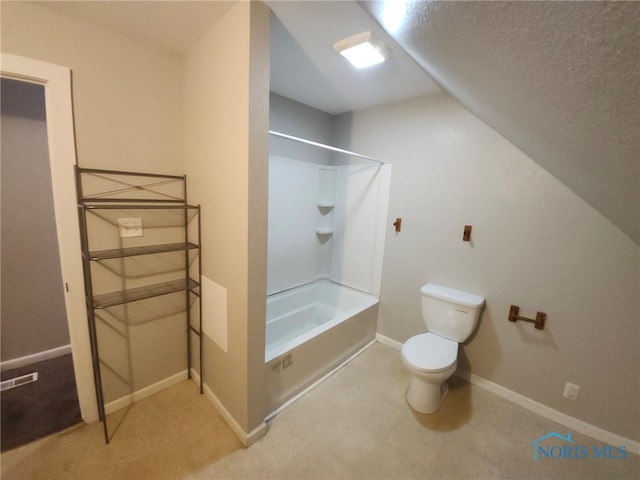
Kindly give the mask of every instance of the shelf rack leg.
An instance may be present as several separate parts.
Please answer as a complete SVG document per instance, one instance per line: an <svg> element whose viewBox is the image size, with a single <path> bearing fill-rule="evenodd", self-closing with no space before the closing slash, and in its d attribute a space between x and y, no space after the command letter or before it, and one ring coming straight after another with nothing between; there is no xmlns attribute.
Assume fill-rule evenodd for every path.
<svg viewBox="0 0 640 480"><path fill-rule="evenodd" d="M91 282L91 275L88 244L88 239L86 235L86 210L79 204L79 217L81 224L81 242L84 278L85 295L85 299L88 316L88 324L94 377L94 381L99 417L103 424L105 443L109 445L109 436L105 411L98 348L97 335L93 305L93 294Z"/></svg>
<svg viewBox="0 0 640 480"><path fill-rule="evenodd" d="M204 375L203 364L203 341L202 318L202 284L201 280L202 272L202 253L201 230L201 208L199 204L197 207L197 222L198 244L199 248L198 255L198 282L200 286L198 299L199 305L198 313L199 313L199 356L200 378L200 394L203 394Z"/></svg>

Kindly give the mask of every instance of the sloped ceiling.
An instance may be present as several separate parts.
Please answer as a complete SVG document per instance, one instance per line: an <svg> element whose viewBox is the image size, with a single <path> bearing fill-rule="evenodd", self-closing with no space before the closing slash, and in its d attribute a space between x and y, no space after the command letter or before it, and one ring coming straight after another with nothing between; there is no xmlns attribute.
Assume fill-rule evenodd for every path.
<svg viewBox="0 0 640 480"><path fill-rule="evenodd" d="M397 44L357 2L349 1L268 1L267 5L272 9L271 40L271 91L331 114L337 114L442 91L416 62ZM361 70L354 69L333 47L335 42L364 31L370 31L388 47L390 54L386 62Z"/></svg>
<svg viewBox="0 0 640 480"><path fill-rule="evenodd" d="M469 110L499 132L606 217L636 243L640 243L640 2L435 2L367 1L360 3L401 46L429 73L436 83Z"/></svg>
<svg viewBox="0 0 640 480"><path fill-rule="evenodd" d="M278 93L333 113L399 99L411 89L410 96L439 90L438 86L521 149L640 245L640 2L462 2L411 0L317 2L299 1L284 2L268 1L278 17L273 63L285 73L278 78ZM132 35L181 54L236 2L210 1L54 1L33 3ZM346 71L332 50L333 37L349 34L368 28L386 36L397 63L387 65L371 78L362 74L357 80L370 83L345 93L346 77L357 75ZM412 80L405 84L388 81L392 74ZM383 80L387 88L384 93L372 84ZM419 77L422 69L430 75ZM300 85L304 94L297 97ZM405 50L411 58L405 62Z"/></svg>

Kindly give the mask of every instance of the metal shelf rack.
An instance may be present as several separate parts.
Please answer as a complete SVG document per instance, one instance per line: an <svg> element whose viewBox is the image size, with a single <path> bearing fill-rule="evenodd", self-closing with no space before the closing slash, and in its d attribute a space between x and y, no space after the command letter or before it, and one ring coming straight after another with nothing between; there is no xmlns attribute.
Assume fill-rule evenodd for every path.
<svg viewBox="0 0 640 480"><path fill-rule="evenodd" d="M96 393L99 415L104 427L105 443L110 441L106 410L104 373L118 385L116 394L133 395L136 389L132 357L140 354L132 351L132 333L136 327L145 327L155 321L184 316L186 327L187 373L191 379L193 358L192 337L197 338L200 393L203 393L202 303L200 291L201 262L200 245L200 206L188 205L187 199L186 176L167 175L76 167L76 185L81 236L85 291ZM123 221L137 221L140 229L131 233Z"/></svg>

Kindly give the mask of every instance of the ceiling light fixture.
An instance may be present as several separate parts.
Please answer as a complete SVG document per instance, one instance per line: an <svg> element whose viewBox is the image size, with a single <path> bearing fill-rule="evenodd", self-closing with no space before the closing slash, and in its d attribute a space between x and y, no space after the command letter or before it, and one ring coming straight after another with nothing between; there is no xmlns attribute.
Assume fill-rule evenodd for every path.
<svg viewBox="0 0 640 480"><path fill-rule="evenodd" d="M349 37L334 44L334 48L357 68L362 69L383 62L388 57L388 52L384 45L375 39L370 31L366 31Z"/></svg>

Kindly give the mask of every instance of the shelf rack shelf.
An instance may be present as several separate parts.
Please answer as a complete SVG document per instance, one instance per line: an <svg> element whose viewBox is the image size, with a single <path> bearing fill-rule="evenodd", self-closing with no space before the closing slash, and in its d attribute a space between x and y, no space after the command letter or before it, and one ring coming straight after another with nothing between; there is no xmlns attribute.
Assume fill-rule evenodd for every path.
<svg viewBox="0 0 640 480"><path fill-rule="evenodd" d="M110 440L105 411L105 389L103 374L117 379L120 391L134 393L132 358L142 355L132 347L133 328L145 328L157 320L161 324L169 317L184 315L186 326L187 373L191 377L193 359L192 336L197 338L200 393L203 393L202 303L200 291L201 260L200 249L200 206L187 204L186 176L178 176L76 167L76 182L87 310L98 411L104 427L105 443ZM140 229L133 234L122 230L123 220L137 220ZM127 359L130 363L125 367L121 366ZM160 334L154 330L153 338ZM171 337L165 341L174 342Z"/></svg>
<svg viewBox="0 0 640 480"><path fill-rule="evenodd" d="M93 308L98 309L106 308L122 304L139 301L155 297L189 290L198 295L195 290L199 287L198 283L191 279L181 279L174 281L149 285L105 294L97 295L93 297Z"/></svg>
<svg viewBox="0 0 640 480"><path fill-rule="evenodd" d="M175 252L195 249L199 249L199 246L193 243L187 242L183 242L181 243L176 243L156 245L152 245L124 248L119 248L89 252L89 259L93 261L97 261L134 256L148 255L155 254Z"/></svg>

